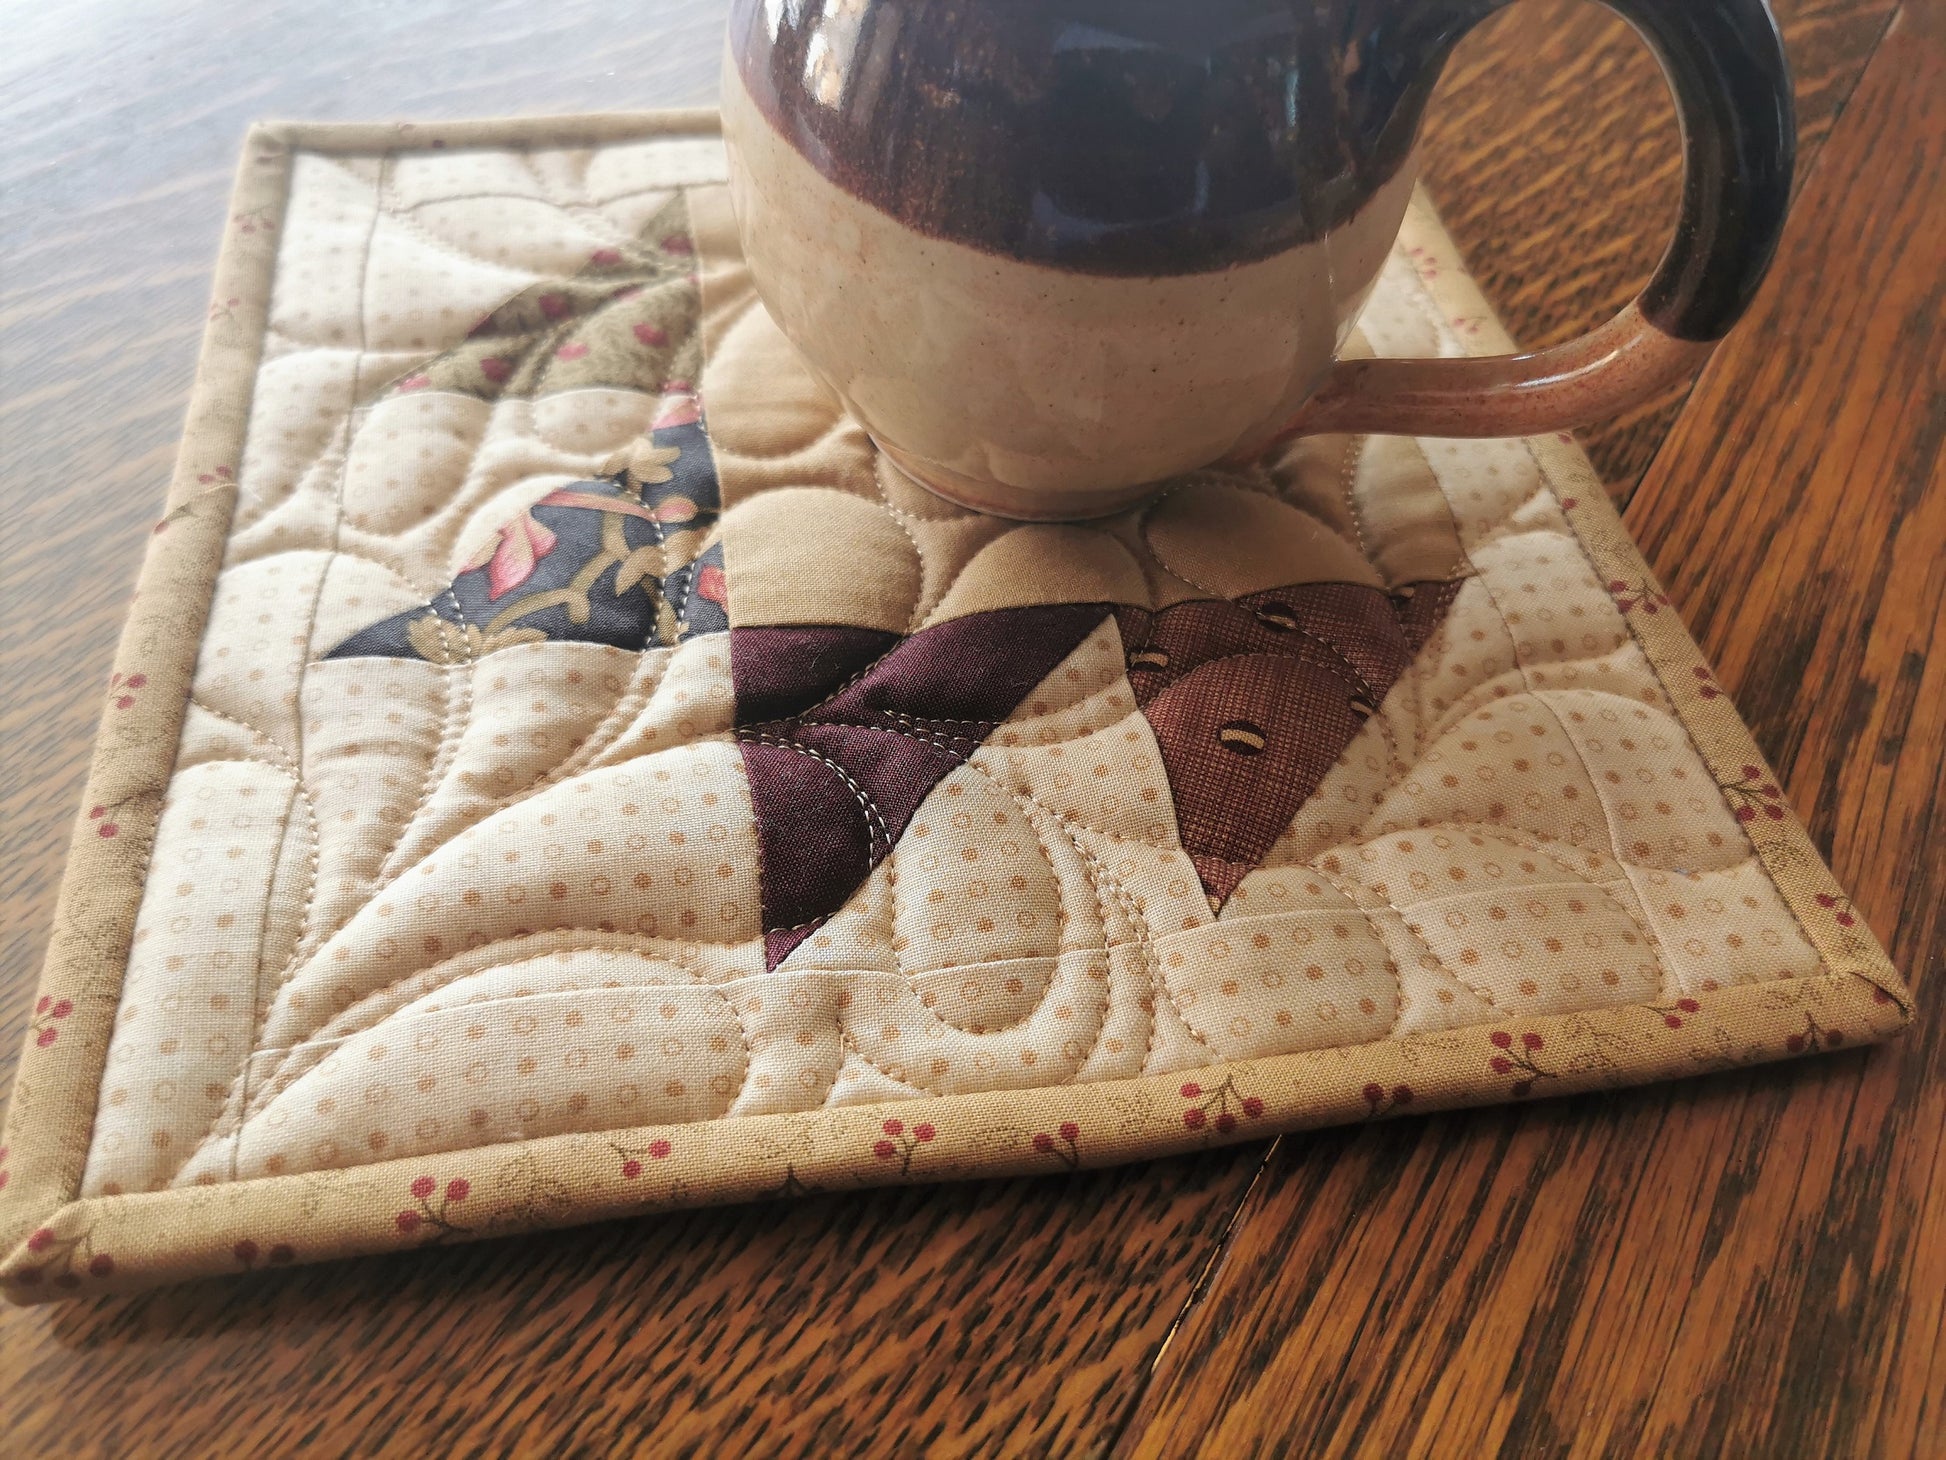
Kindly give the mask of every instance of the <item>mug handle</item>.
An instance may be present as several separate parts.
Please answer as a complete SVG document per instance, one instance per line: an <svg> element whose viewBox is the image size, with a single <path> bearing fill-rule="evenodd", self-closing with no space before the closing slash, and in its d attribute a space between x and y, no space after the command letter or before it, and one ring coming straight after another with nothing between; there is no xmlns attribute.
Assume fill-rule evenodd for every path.
<svg viewBox="0 0 1946 1460"><path fill-rule="evenodd" d="M1795 133L1791 79L1780 35L1765 0L1603 0L1647 40L1674 92L1684 140L1685 184L1675 236L1645 289L1613 319L1573 341L1532 353L1470 358L1339 360L1277 439L1320 433L1375 433L1448 437L1522 436L1562 430L1627 411L1695 372L1745 309L1773 258L1787 209L1794 163ZM1499 0L1467 20L1467 28L1507 3Z"/></svg>

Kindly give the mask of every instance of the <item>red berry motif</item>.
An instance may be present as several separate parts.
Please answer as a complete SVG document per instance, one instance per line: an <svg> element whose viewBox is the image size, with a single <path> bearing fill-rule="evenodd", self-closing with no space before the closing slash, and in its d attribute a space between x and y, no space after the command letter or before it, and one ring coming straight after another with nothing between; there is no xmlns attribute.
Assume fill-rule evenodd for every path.
<svg viewBox="0 0 1946 1460"><path fill-rule="evenodd" d="M409 1182L408 1190L418 1207L402 1209L395 1215L395 1225L402 1235L411 1236L425 1230L428 1242L437 1242L451 1235L462 1235L471 1231L452 1220L451 1208L465 1201L470 1194L470 1183L462 1177L448 1181L442 1193L438 1182L432 1175L422 1175ZM435 1207L433 1200L436 1192L440 1199Z"/></svg>
<svg viewBox="0 0 1946 1460"><path fill-rule="evenodd" d="M641 1158L645 1156L653 1160L664 1160L671 1154L673 1147L670 1140L659 1138L638 1149L611 1144L611 1149L622 1157L621 1172L624 1179L631 1180L639 1178L645 1168ZM470 1187L462 1179L452 1184L470 1192Z"/></svg>
<svg viewBox="0 0 1946 1460"><path fill-rule="evenodd" d="M232 1249L232 1255L243 1268L250 1269L257 1263L259 1256L263 1255L268 1265L276 1266L287 1264L294 1260L294 1249L289 1243L273 1243L265 1254L253 1239L245 1238L235 1243Z"/></svg>
<svg viewBox="0 0 1946 1460"><path fill-rule="evenodd" d="M1825 893L1818 893L1815 899L1820 906L1834 911L1834 921L1841 927L1849 928L1855 925L1857 921L1855 910L1847 897Z"/></svg>
<svg viewBox="0 0 1946 1460"><path fill-rule="evenodd" d="M1039 1133L1033 1137L1032 1144L1036 1152L1052 1157L1069 1169L1077 1169L1080 1163L1079 1139L1081 1129L1075 1121L1064 1121L1058 1127L1058 1141L1055 1134Z"/></svg>
<svg viewBox="0 0 1946 1460"><path fill-rule="evenodd" d="M1703 699L1713 699L1721 696L1723 692L1708 668L1701 666L1694 666L1693 673L1699 681L1698 692Z"/></svg>
<svg viewBox="0 0 1946 1460"><path fill-rule="evenodd" d="M1780 821L1786 815L1781 788L1764 774L1762 767L1747 763L1741 769L1741 778L1733 782L1719 782L1720 786L1730 804L1734 818L1740 822L1749 823L1761 817Z"/></svg>
<svg viewBox="0 0 1946 1460"><path fill-rule="evenodd" d="M604 247L595 250L591 253L589 261L592 265L603 267L612 267L622 262L622 255L618 249Z"/></svg>
<svg viewBox="0 0 1946 1460"><path fill-rule="evenodd" d="M1413 1093L1409 1086L1402 1084L1395 1086L1389 1091L1379 1082L1370 1082L1363 1087L1362 1094L1368 1108L1367 1117L1372 1118L1396 1112L1413 1101Z"/></svg>
<svg viewBox="0 0 1946 1460"><path fill-rule="evenodd" d="M1212 1129L1219 1134L1229 1134L1238 1129L1241 1120L1261 1117L1265 1107L1260 1097L1246 1097L1236 1086L1234 1076L1229 1076L1212 1092L1196 1082L1187 1082L1179 1088L1184 1100L1200 1101L1183 1112L1183 1123L1187 1129L1200 1131Z"/></svg>
<svg viewBox="0 0 1946 1460"><path fill-rule="evenodd" d="M633 335L642 345L654 348L666 346L669 342L669 338L665 330L644 322L638 322L633 327Z"/></svg>
<svg viewBox="0 0 1946 1460"><path fill-rule="evenodd" d="M46 1048L56 1043L60 1034L60 1023L71 1016L75 1007L71 999L63 997L58 999L50 995L43 995L36 1001L29 1025L35 1047Z"/></svg>
<svg viewBox="0 0 1946 1460"><path fill-rule="evenodd" d="M1645 579L1639 584L1632 584L1623 579L1615 579L1607 585L1622 613L1637 611L1650 615L1656 614L1663 608L1670 606L1670 600Z"/></svg>
<svg viewBox="0 0 1946 1460"><path fill-rule="evenodd" d="M1521 1076L1510 1088L1515 1097L1523 1097L1531 1092L1536 1079L1554 1078L1556 1073L1543 1067L1534 1056L1544 1048L1544 1037L1537 1032L1527 1031L1520 1033L1517 1050L1513 1033L1504 1029L1493 1031L1489 1036L1489 1043L1500 1052L1488 1058L1489 1069L1495 1074L1503 1076L1517 1073Z"/></svg>
<svg viewBox="0 0 1946 1460"><path fill-rule="evenodd" d="M124 677L119 672L110 677L110 691L121 691L113 695L111 703L116 710L127 710L135 705L137 697L134 692L146 687L148 681L145 673L137 672Z"/></svg>
<svg viewBox="0 0 1946 1460"><path fill-rule="evenodd" d="M115 1273L116 1265L112 1255L95 1249L91 1227L62 1237L52 1227L41 1227L32 1232L24 1244L27 1250L43 1260L36 1265L13 1274L12 1280L21 1285L34 1286L45 1280L64 1290L79 1288L84 1277L105 1278Z"/></svg>
<svg viewBox="0 0 1946 1460"><path fill-rule="evenodd" d="M1671 1006L1648 1005L1650 1011L1663 1015L1663 1022L1669 1029L1678 1029L1684 1026L1685 1016L1692 1015L1700 1011L1700 1004L1693 998L1685 997L1679 999Z"/></svg>
<svg viewBox="0 0 1946 1460"><path fill-rule="evenodd" d="M929 1122L922 1122L908 1130L903 1120L897 1117L886 1117L880 1127L884 1138L875 1141L872 1147L875 1158L884 1162L898 1161L901 1176L909 1173L915 1156L921 1147L933 1141L937 1135L937 1129Z"/></svg>

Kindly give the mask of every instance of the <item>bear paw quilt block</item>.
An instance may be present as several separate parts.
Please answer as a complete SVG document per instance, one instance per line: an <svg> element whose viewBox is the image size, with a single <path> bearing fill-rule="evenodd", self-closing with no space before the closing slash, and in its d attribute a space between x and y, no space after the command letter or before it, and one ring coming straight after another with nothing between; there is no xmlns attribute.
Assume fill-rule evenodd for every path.
<svg viewBox="0 0 1946 1460"><path fill-rule="evenodd" d="M1343 1121L1673 1077L1883 1037L1907 1018L1907 992L1834 883L1572 442L1311 437L1254 468L1194 473L1121 515L1074 525L1020 525L951 506L907 482L816 382L766 315L739 255L713 117L667 114L426 127L262 128L247 149L182 458L122 644L0 1161L0 1283L21 1300L767 1195L1103 1164ZM1424 200L1416 201L1351 348L1394 355L1507 348Z"/></svg>

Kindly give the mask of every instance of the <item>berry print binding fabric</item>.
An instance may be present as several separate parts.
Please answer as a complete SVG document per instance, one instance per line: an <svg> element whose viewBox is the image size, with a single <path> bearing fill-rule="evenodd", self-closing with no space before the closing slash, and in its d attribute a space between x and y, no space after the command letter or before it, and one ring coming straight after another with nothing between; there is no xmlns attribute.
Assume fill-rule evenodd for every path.
<svg viewBox="0 0 1946 1460"><path fill-rule="evenodd" d="M1254 468L1191 474L1121 516L1071 526L1011 524L944 504L898 476L811 376L764 312L738 252L713 116L683 113L442 126L262 128L247 145L184 445L119 654L0 1154L0 1285L19 1301L774 1194L1116 1163L1339 1122L1662 1079L1885 1037L1907 1019L1907 991L1830 876L1572 442L1310 438ZM1348 350L1429 356L1508 348L1427 205L1417 200Z"/></svg>

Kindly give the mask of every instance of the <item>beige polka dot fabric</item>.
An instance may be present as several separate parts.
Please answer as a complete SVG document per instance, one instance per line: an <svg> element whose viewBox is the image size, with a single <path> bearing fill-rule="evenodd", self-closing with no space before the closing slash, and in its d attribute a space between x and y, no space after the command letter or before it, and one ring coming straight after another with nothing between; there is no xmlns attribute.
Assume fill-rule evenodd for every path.
<svg viewBox="0 0 1946 1460"><path fill-rule="evenodd" d="M248 144L185 448L124 640L0 1157L0 1284L17 1300L777 1193L1121 1161L1346 1120L1651 1080L1883 1037L1906 1019L1906 990L1823 866L1571 442L1313 438L1251 471L1197 473L1137 510L1087 525L1017 525L951 507L899 478L817 384L764 313L737 250L712 117L672 114L469 126L260 130ZM841 626L900 643L999 613L1090 603L1104 608L993 721L894 726L903 740L951 753L904 816L821 752L863 806L866 863L837 905L777 940L777 845L765 842L749 747L777 739L739 710L738 633ZM330 652L380 619L438 607L511 519L645 451L672 391L701 400L721 501L720 544L731 631L661 634L640 649L451 620L421 657ZM1237 605L1276 630L1344 584L1398 606L1438 588L1404 668L1377 688L1332 640L1309 652L1361 693L1342 750L1242 861L1214 874L1150 682L1173 611ZM438 372L495 312L613 257L675 218L697 321L699 378L645 388L572 339L532 389L451 389ZM1352 348L1432 356L1506 347L1424 201L1415 204ZM1221 743L1256 754L1265 727L1232 721Z"/></svg>

